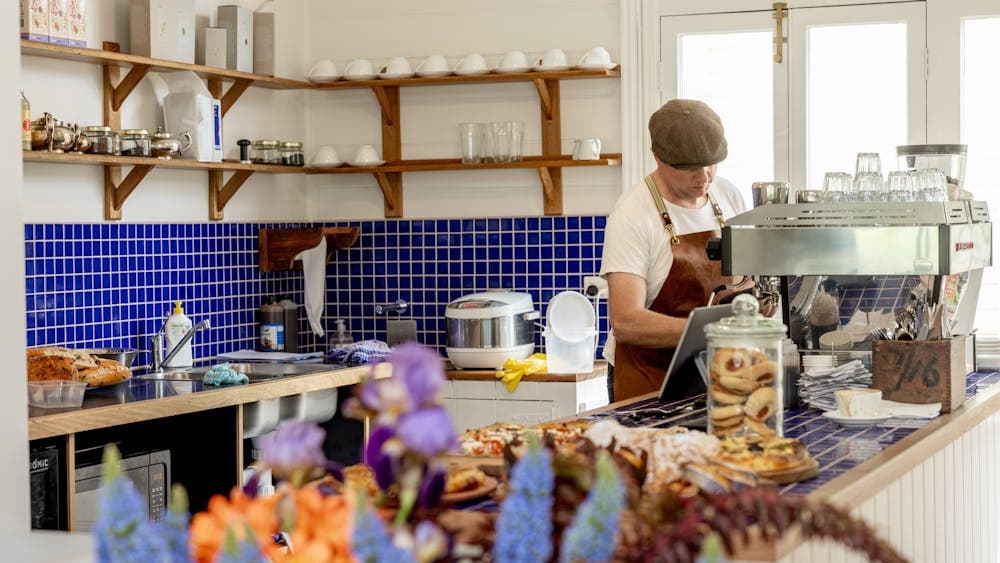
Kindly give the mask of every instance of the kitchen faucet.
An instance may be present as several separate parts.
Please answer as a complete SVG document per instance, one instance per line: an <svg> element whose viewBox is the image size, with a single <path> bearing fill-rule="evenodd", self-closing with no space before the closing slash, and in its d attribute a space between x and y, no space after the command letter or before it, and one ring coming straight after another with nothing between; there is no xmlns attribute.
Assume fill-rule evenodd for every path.
<svg viewBox="0 0 1000 563"><path fill-rule="evenodd" d="M211 328L210 319L206 319L194 325L190 331L188 331L167 355L163 358L163 339L165 335L166 325L166 321L161 327L159 331L151 339L152 371L157 372L162 370L163 364L169 363L178 352L194 335L198 331Z"/></svg>

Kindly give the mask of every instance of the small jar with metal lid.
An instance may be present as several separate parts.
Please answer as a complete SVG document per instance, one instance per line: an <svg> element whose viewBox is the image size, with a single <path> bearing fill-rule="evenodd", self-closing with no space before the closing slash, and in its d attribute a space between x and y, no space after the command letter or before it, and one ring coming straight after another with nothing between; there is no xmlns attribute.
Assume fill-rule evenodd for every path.
<svg viewBox="0 0 1000 563"><path fill-rule="evenodd" d="M91 144L86 153L94 154L111 155L121 155L121 150L120 139L118 133L108 126L86 126L81 129L83 135L89 138Z"/></svg>
<svg viewBox="0 0 1000 563"><path fill-rule="evenodd" d="M121 155L125 156L148 157L152 157L151 146L151 139L149 131L144 129L127 129L121 131Z"/></svg>
<svg viewBox="0 0 1000 563"><path fill-rule="evenodd" d="M303 149L303 143L299 142L283 142L281 145L281 164L289 166L304 166L305 163Z"/></svg>
<svg viewBox="0 0 1000 563"><path fill-rule="evenodd" d="M250 152L251 162L255 164L282 164L281 156L280 143L276 140L254 140L251 144L251 150Z"/></svg>
<svg viewBox="0 0 1000 563"><path fill-rule="evenodd" d="M707 348L706 366L708 370L708 432L717 436L744 435L783 436L784 389L783 350L786 328L782 322L759 315L759 303L753 296L744 294L736 297L731 304L734 315L706 326Z"/></svg>

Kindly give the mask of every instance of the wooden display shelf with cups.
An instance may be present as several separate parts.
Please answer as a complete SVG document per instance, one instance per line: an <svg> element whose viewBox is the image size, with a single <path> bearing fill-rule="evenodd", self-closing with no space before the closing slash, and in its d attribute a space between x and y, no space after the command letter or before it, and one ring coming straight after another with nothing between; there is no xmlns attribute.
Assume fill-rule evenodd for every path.
<svg viewBox="0 0 1000 563"><path fill-rule="evenodd" d="M101 65L103 70L103 124L121 130L121 107L148 72L188 70L207 80L208 90L220 100L223 116L250 86L282 90L330 90L371 88L380 106L382 115L382 157L387 164L375 167L320 168L249 164L227 161L220 163L67 153L24 152L24 161L35 162L101 165L105 170L105 220L121 220L123 204L154 167L204 170L208 172L209 220L222 220L225 206L255 172L320 174L367 173L374 176L384 196L385 217L402 217L402 173L407 172L459 170L535 168L542 183L545 215L562 214L562 168L572 166L620 166L621 154L602 154L598 160L575 160L561 152L560 82L567 79L618 78L621 68L524 72L366 80L362 81L309 82L119 53L118 44L105 42L104 49L71 47L21 40L21 53L25 55ZM487 83L491 82L533 82L540 100L542 153L517 162L464 164L458 159L402 160L399 87ZM125 166L132 166L127 174L123 174ZM223 175L232 172L227 181Z"/></svg>

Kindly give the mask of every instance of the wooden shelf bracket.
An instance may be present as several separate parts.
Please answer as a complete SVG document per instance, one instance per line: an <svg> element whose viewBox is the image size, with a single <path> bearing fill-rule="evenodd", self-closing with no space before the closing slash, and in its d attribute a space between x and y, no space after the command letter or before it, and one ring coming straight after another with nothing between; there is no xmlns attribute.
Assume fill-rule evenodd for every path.
<svg viewBox="0 0 1000 563"><path fill-rule="evenodd" d="M380 106L383 118L383 125L391 127L395 126L395 120L397 116L399 99L398 95L399 87L391 87L373 86L372 89Z"/></svg>
<svg viewBox="0 0 1000 563"><path fill-rule="evenodd" d="M228 89L223 92L223 87L222 80L218 78L208 78L207 83L208 89L213 96L221 100L221 112L223 117L242 95L254 82L252 79L235 79Z"/></svg>
<svg viewBox="0 0 1000 563"><path fill-rule="evenodd" d="M548 216L557 215L561 215L563 208L563 196L561 176L562 173L561 168L554 168L540 167L536 169L541 180L543 192L543 202L544 214Z"/></svg>
<svg viewBox="0 0 1000 563"><path fill-rule="evenodd" d="M552 120L554 112L559 110L553 108L553 94L548 84L551 82L557 85L559 83L552 81L548 81L537 77L533 82L539 95L544 120ZM558 96L558 89L554 95Z"/></svg>
<svg viewBox="0 0 1000 563"><path fill-rule="evenodd" d="M208 196L209 204L209 220L222 220L224 216L223 212L225 207L246 181L255 172L241 170L235 171L228 181L223 182L223 171L213 170L209 172L209 192Z"/></svg>
<svg viewBox="0 0 1000 563"><path fill-rule="evenodd" d="M124 180L121 179L122 167L118 166L104 166L105 184L104 188L105 200L105 211L104 216L106 220L120 220L122 216L122 208L125 202L145 176L153 169L155 165L134 165Z"/></svg>
<svg viewBox="0 0 1000 563"><path fill-rule="evenodd" d="M266 272L303 269L301 261L296 261L295 257L301 252L315 247L319 244L321 237L325 237L327 242L327 261L336 251L352 246L358 238L359 227L323 227L325 228L259 229L259 271Z"/></svg>
<svg viewBox="0 0 1000 563"><path fill-rule="evenodd" d="M374 176L383 194L384 200L384 216L387 218L397 218L403 216L402 188L402 173L398 172L375 172Z"/></svg>

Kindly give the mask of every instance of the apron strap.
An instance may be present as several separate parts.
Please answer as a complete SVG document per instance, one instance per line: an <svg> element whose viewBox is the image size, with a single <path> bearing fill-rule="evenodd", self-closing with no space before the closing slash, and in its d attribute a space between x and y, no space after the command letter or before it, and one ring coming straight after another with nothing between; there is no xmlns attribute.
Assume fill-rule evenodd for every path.
<svg viewBox="0 0 1000 563"><path fill-rule="evenodd" d="M680 241L675 232L675 228L653 178L652 174L645 176L645 183L655 204L663 222L664 228L670 237L671 245L678 245ZM719 223L720 227L724 227L725 223L722 209L710 192L707 192L707 196L712 207L714 216Z"/></svg>

